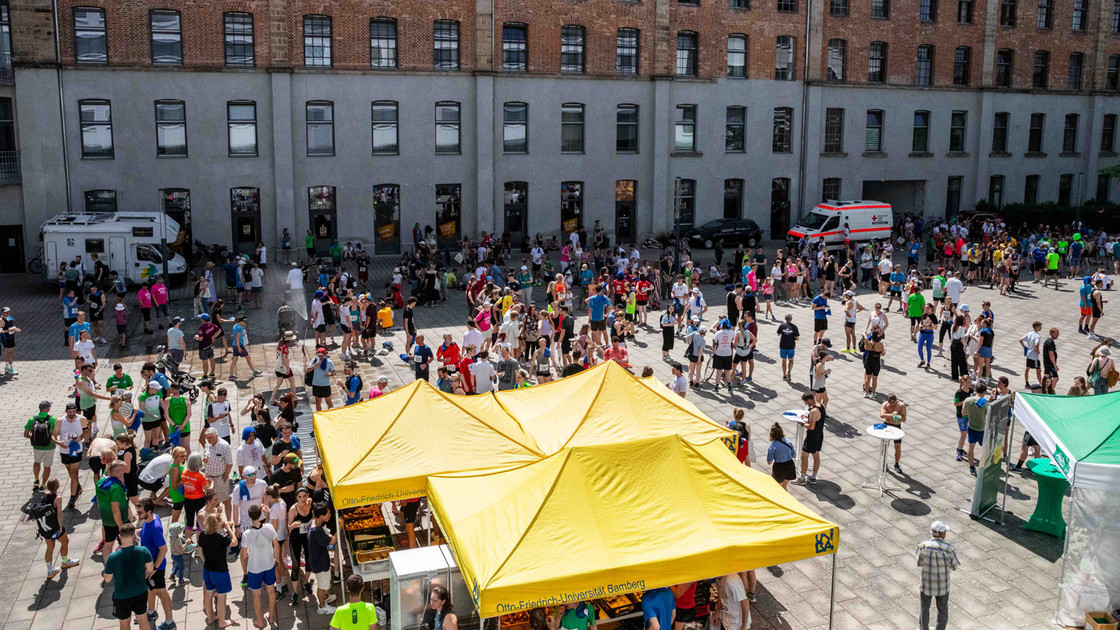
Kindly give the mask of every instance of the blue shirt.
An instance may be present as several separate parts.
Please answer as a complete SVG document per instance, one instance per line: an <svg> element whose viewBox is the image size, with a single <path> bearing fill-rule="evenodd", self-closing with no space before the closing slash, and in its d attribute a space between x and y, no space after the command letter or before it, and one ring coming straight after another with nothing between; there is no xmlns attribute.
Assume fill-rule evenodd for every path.
<svg viewBox="0 0 1120 630"><path fill-rule="evenodd" d="M77 298L71 298L68 296L62 298L64 319L76 319L78 310L77 303Z"/></svg>
<svg viewBox="0 0 1120 630"><path fill-rule="evenodd" d="M828 301L821 295L817 295L812 301L814 308L814 319L826 319ZM817 309L818 306L825 307L821 309Z"/></svg>
<svg viewBox="0 0 1120 630"><path fill-rule="evenodd" d="M592 272L588 269L586 270L582 270L579 275L580 279L580 286L588 286L592 283L593 276Z"/></svg>
<svg viewBox="0 0 1120 630"><path fill-rule="evenodd" d="M325 358L317 362L313 371L312 386L330 386L330 382L328 374L336 368L330 359Z"/></svg>
<svg viewBox="0 0 1120 630"><path fill-rule="evenodd" d="M415 345L413 348L413 354L416 371L427 370L429 367L434 355L430 347L426 345ZM422 369L421 365L425 365Z"/></svg>
<svg viewBox="0 0 1120 630"><path fill-rule="evenodd" d="M781 463L792 460L795 453L795 449L789 441L783 438L781 441L772 441L768 448L766 462Z"/></svg>
<svg viewBox="0 0 1120 630"><path fill-rule="evenodd" d="M659 622L660 630L671 630L673 620L672 616L676 608L675 599L671 590L667 587L663 587L644 592L641 601L645 628L650 628L650 620L656 618Z"/></svg>
<svg viewBox="0 0 1120 630"><path fill-rule="evenodd" d="M1073 259L1079 259L1082 253L1083 246L1080 241L1074 241L1070 246L1070 254Z"/></svg>
<svg viewBox="0 0 1120 630"><path fill-rule="evenodd" d="M153 515L153 520L149 522L144 522L140 530L140 544L149 551L152 557L153 561L158 557L160 547L167 544L164 535L162 523L158 515ZM154 568L158 571L165 570L166 563L166 554L159 565Z"/></svg>
<svg viewBox="0 0 1120 630"><path fill-rule="evenodd" d="M91 332L91 326L89 322L78 323L76 322L69 326L69 335L76 341L80 340L80 334L82 331Z"/></svg>
<svg viewBox="0 0 1120 630"><path fill-rule="evenodd" d="M901 291L902 285L906 278L905 274L900 271L895 271L890 275L891 289L895 291Z"/></svg>
<svg viewBox="0 0 1120 630"><path fill-rule="evenodd" d="M236 284L237 266L234 262L227 262L223 267L225 274L226 284L232 286Z"/></svg>
<svg viewBox="0 0 1120 630"><path fill-rule="evenodd" d="M917 259L920 251L920 245L915 242L909 248L909 257Z"/></svg>
<svg viewBox="0 0 1120 630"><path fill-rule="evenodd" d="M346 380L347 390L345 404L350 405L360 401L360 393L359 389L360 379L356 375L352 375Z"/></svg>
<svg viewBox="0 0 1120 630"><path fill-rule="evenodd" d="M239 323L234 325L232 332L232 340L234 345L240 347L247 346L247 336L243 326Z"/></svg>
<svg viewBox="0 0 1120 630"><path fill-rule="evenodd" d="M1080 300L1080 306L1087 308L1091 306L1091 296L1093 288L1088 284L1084 284L1079 288Z"/></svg>
<svg viewBox="0 0 1120 630"><path fill-rule="evenodd" d="M172 327L168 329L167 333L168 345L168 349L183 349L183 341L185 334L181 329Z"/></svg>
<svg viewBox="0 0 1120 630"><path fill-rule="evenodd" d="M588 302L590 314L590 321L603 321L605 312L610 305L610 300L601 294L597 294L591 297Z"/></svg>

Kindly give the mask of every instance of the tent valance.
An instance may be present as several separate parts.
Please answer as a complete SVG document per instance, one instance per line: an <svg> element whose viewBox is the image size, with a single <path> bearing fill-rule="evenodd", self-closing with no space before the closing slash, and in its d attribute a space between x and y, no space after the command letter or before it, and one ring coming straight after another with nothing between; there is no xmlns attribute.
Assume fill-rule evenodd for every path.
<svg viewBox="0 0 1120 630"><path fill-rule="evenodd" d="M1054 461L1074 486L1090 489L1109 490L1120 486L1120 392L1096 396L1060 396L1024 393L1016 394L1014 404L1014 414Z"/></svg>

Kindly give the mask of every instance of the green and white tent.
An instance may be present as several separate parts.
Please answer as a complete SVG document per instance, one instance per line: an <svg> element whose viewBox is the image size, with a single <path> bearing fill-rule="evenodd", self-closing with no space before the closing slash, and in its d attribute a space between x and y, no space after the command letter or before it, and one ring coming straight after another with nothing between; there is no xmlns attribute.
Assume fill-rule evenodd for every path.
<svg viewBox="0 0 1120 630"><path fill-rule="evenodd" d="M1084 626L1085 610L1114 610L1120 607L1120 392L1102 395L1078 397L1019 393L1015 396L1013 414L1061 470L1072 487L1067 519L1066 542L1058 607L1054 622L1066 626Z"/></svg>

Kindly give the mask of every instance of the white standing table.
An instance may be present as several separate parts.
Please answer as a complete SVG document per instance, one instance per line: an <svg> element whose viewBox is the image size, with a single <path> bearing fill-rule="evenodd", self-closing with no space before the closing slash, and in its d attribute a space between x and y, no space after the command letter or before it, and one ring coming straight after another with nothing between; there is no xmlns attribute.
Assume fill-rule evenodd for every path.
<svg viewBox="0 0 1120 630"><path fill-rule="evenodd" d="M891 443L904 437L904 431L900 428L892 426L887 426L883 428L877 428L873 425L867 428L867 434L880 441L880 458L877 479L873 482L868 482L861 484L861 488L878 488L881 497L888 491L900 490L900 488L887 486L887 460L888 450Z"/></svg>

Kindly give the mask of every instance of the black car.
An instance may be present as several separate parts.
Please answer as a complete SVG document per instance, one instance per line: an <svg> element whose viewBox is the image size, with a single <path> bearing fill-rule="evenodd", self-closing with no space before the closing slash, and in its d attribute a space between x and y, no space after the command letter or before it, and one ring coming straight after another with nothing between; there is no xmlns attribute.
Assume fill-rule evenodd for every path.
<svg viewBox="0 0 1120 630"><path fill-rule="evenodd" d="M687 235L690 246L695 247L712 248L718 238L722 240L724 246L735 246L742 244L751 247L758 245L762 239L762 232L760 228L753 220L745 219L716 219L689 231Z"/></svg>

